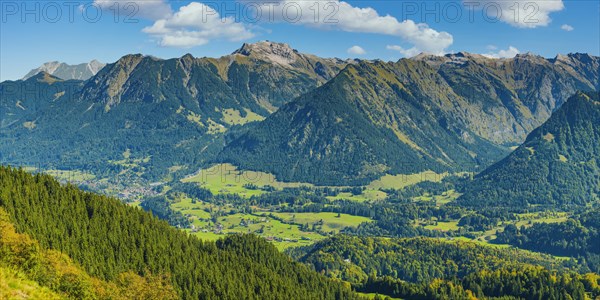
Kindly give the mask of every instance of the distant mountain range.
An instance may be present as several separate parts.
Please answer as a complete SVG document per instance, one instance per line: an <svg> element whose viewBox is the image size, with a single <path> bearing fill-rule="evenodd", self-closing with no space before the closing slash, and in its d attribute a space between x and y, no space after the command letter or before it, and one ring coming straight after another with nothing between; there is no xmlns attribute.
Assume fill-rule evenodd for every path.
<svg viewBox="0 0 600 300"><path fill-rule="evenodd" d="M135 175L154 180L165 180L194 172L200 167L217 162L231 162L242 168L273 172L279 179L334 185L363 184L386 173L403 174L426 170L443 171L481 170L507 155L511 146L520 144L530 132L540 125L577 90L599 90L600 58L584 54L571 54L550 59L528 54L509 59L492 59L468 53L433 56L423 55L393 62L345 60L302 54L285 44L261 41L255 44L246 44L231 54L220 58L196 58L189 54L179 58L165 60L141 55L128 55L105 67L87 81L64 80L45 71L24 81L0 82L0 161L18 164L49 163L71 168L90 168L104 174L131 169Z"/></svg>
<svg viewBox="0 0 600 300"><path fill-rule="evenodd" d="M43 65L37 68L32 70L23 77L22 80L26 80L36 75L41 72L44 72L62 79L65 80L86 80L95 75L103 68L106 64L100 62L96 60L92 60L91 62L74 65L71 65L64 63L56 61L44 63Z"/></svg>
<svg viewBox="0 0 600 300"><path fill-rule="evenodd" d="M272 172L284 180L338 185L349 184L364 184L386 173L406 174L429 170L439 171L479 170L508 154L506 146L520 144L528 133L547 120L551 113L578 90L599 90L599 58L583 54L573 54L550 59L528 54L509 59L492 59L466 53L458 53L441 57L420 55L413 59L403 59L397 62L363 62L348 66L330 82L296 99L227 145L220 155L218 161L229 162L245 168Z"/></svg>
<svg viewBox="0 0 600 300"><path fill-rule="evenodd" d="M574 205L583 205L600 199L600 101L598 92L579 93L571 98L551 116L549 120L529 134L525 142L510 155L477 176L474 181L467 184L465 194L456 201L460 204L473 207L492 207L523 208L532 205L544 205L555 207Z"/></svg>
<svg viewBox="0 0 600 300"><path fill-rule="evenodd" d="M182 173L190 172L222 147L224 133L245 124L262 120L281 105L327 82L351 61L319 58L313 55L302 54L282 43L261 42L256 44L245 44L232 54L219 58L196 58L189 54L177 59L164 60L142 55L128 55L105 67L95 76L86 81L64 81L47 73L41 73L25 81L3 82L0 86L3 127L0 133L4 138L1 146L2 160L28 164L32 161L66 163L76 168L92 164L115 169L121 168L106 160L121 160L123 151L131 149L133 159L139 159L141 165L138 173L155 179L170 175L168 169L180 169ZM43 92L24 95L25 90L34 90Z"/></svg>

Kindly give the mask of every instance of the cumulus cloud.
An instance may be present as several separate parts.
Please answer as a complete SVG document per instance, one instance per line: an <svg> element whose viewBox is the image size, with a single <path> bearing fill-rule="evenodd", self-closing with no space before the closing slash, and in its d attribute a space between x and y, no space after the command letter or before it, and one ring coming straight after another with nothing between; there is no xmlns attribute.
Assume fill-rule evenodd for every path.
<svg viewBox="0 0 600 300"><path fill-rule="evenodd" d="M143 29L143 31L159 39L160 46L171 47L188 48L203 45L214 39L225 39L231 41L239 41L251 38L255 35L244 24L236 22L234 17L221 17L215 9L202 3L192 2L190 4L181 7L179 11L164 18L155 21L153 25Z"/></svg>
<svg viewBox="0 0 600 300"><path fill-rule="evenodd" d="M536 1L528 0L514 0L508 1L486 0L473 1L469 0L463 0L464 5L469 8L479 10L483 10L483 14L490 20L500 20L516 27L525 28L534 28L542 26L547 26L551 21L550 14L564 9L564 4L562 0L540 0Z"/></svg>
<svg viewBox="0 0 600 300"><path fill-rule="evenodd" d="M401 21L390 15L380 15L375 9L368 7L360 8L339 0L317 0L311 1L277 0L279 1L261 2L261 14L264 20L268 16L272 16L268 21L288 23L326 30L336 30L348 32L367 33L387 35L397 37L413 46L418 51L441 54L453 43L453 36L449 33L436 31L424 23L417 23L412 20Z"/></svg>
<svg viewBox="0 0 600 300"><path fill-rule="evenodd" d="M110 9L112 13L117 12L131 18L141 18L155 20L168 17L172 14L172 9L169 3L165 0L94 0L94 4L105 10Z"/></svg>
<svg viewBox="0 0 600 300"><path fill-rule="evenodd" d="M561 29L569 32L574 30L574 26L573 28L572 26L567 24L563 24L561 27Z"/></svg>
<svg viewBox="0 0 600 300"><path fill-rule="evenodd" d="M127 5L127 3L134 3L138 9L138 16L155 21L152 26L147 27L142 30L158 39L160 45L186 48L205 44L214 39L221 38L233 41L245 40L254 36L248 23L264 22L266 20L272 22L285 22L313 28L351 32L380 34L394 36L411 45L412 52L426 52L434 54L443 54L454 41L451 34L434 30L424 23L417 23L412 20L401 21L390 15L381 15L374 9L369 7L361 8L340 0L321 0L307 1L285 0L238 0L247 5L237 9L234 17L228 14L224 17L219 16L217 10L209 5L197 2L192 2L174 12L166 0L93 0L98 5L109 8L117 2ZM257 12L257 14L248 13L251 11Z"/></svg>
<svg viewBox="0 0 600 300"><path fill-rule="evenodd" d="M361 47L357 45L351 47L346 51L350 54L355 55L362 55L366 54L366 51Z"/></svg>
<svg viewBox="0 0 600 300"><path fill-rule="evenodd" d="M509 48L505 50L501 50L497 52L491 52L483 55L490 58L512 58L521 52L518 49L512 46L509 46Z"/></svg>
<svg viewBox="0 0 600 300"><path fill-rule="evenodd" d="M396 51L400 53L405 57L413 57L421 53L421 51L415 47L414 47L407 49L404 48L398 45L388 45L387 44L386 49Z"/></svg>

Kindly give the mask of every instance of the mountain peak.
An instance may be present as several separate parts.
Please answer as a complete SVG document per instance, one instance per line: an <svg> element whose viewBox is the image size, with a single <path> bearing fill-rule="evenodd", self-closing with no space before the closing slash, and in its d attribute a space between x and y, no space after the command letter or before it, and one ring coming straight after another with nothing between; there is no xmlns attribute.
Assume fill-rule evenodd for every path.
<svg viewBox="0 0 600 300"><path fill-rule="evenodd" d="M54 76L48 72L44 71L40 71L40 72L28 78L27 80L40 82L44 82L50 84L51 84L58 81L64 81L61 78Z"/></svg>
<svg viewBox="0 0 600 300"><path fill-rule="evenodd" d="M188 53L186 53L186 54L181 57L181 58L186 60L189 59L195 59L195 58L192 54Z"/></svg>
<svg viewBox="0 0 600 300"><path fill-rule="evenodd" d="M233 54L239 53L237 54L249 55L254 52L270 53L279 54L297 52L286 43L273 42L266 40L265 41L261 41L254 43L244 43L241 48L233 52Z"/></svg>
<svg viewBox="0 0 600 300"><path fill-rule="evenodd" d="M292 48L288 44L266 41L261 41L253 44L244 43L241 48L231 53L234 55L242 55L265 60L284 65L288 65L296 61L298 57L298 51Z"/></svg>
<svg viewBox="0 0 600 300"><path fill-rule="evenodd" d="M130 62L136 60L140 60L144 58L145 58L145 56L139 53L135 54L128 54L121 57L117 62L118 63L125 63Z"/></svg>
<svg viewBox="0 0 600 300"><path fill-rule="evenodd" d="M442 56L431 54L426 52L422 52L417 55L410 58L410 59L417 60L424 60L437 59L441 57Z"/></svg>
<svg viewBox="0 0 600 300"><path fill-rule="evenodd" d="M444 55L438 55L423 53L409 59L417 61L422 61L428 64L433 67L439 67L441 64L450 63L462 65L471 60L485 60L489 58L480 54L476 54L462 51L464 52L453 53L449 53Z"/></svg>
<svg viewBox="0 0 600 300"><path fill-rule="evenodd" d="M106 65L94 59L88 63L84 63L75 65L70 65L62 62L56 61L47 62L43 64L39 67L32 70L23 77L23 80L26 80L32 77L41 72L45 72L46 73L65 80L69 80L73 79L80 80L86 80L95 75L100 70Z"/></svg>
<svg viewBox="0 0 600 300"><path fill-rule="evenodd" d="M157 59L149 56L147 56L140 54L129 54L122 57L117 61L116 61L114 65L121 66L126 73L130 73L141 61L148 58L155 59Z"/></svg>
<svg viewBox="0 0 600 300"><path fill-rule="evenodd" d="M522 59L527 60L536 60L540 59L545 60L545 58L539 55L535 54L531 52L528 52L524 53L520 53L515 56L516 61L517 60Z"/></svg>

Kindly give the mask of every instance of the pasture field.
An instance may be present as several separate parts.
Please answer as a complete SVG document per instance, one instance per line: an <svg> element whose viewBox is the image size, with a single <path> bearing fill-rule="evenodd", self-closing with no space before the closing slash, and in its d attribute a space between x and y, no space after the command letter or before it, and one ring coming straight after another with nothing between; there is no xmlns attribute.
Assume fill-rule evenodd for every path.
<svg viewBox="0 0 600 300"><path fill-rule="evenodd" d="M187 232L205 240L215 240L223 237L228 234L239 233L254 233L271 241L281 250L288 247L309 245L315 241L325 238L325 236L315 232L304 231L300 230L300 226L296 224L286 224L269 216L270 212L262 212L253 214L237 213L233 213L234 208L218 206L200 201L192 203L192 199L186 197L177 200L171 204L171 208L184 214L190 221L193 226L191 229L186 229ZM209 211L220 212L222 215L216 218L217 223L215 224Z"/></svg>
<svg viewBox="0 0 600 300"><path fill-rule="evenodd" d="M486 242L486 241L496 239L496 231L502 231L506 225L511 223L520 228L522 226L528 227L535 223L557 223L566 221L568 217L567 213L555 212L550 214L540 213L533 213L519 214L517 215L521 220L508 222L504 224L500 224L497 226L489 230L483 232L479 232L478 240Z"/></svg>
<svg viewBox="0 0 600 300"><path fill-rule="evenodd" d="M373 221L371 219L364 217L345 214L339 214L339 219L337 213L323 212L318 213L271 213L276 217L288 222L300 225L307 224L310 226L322 221L323 225L321 230L325 232L333 232L337 233L341 230L347 227L357 227L360 223Z"/></svg>
<svg viewBox="0 0 600 300"><path fill-rule="evenodd" d="M433 195L427 194L413 198L414 201L426 201L424 202L432 201L436 201L436 206L441 206L448 203L455 201L461 194L457 192L454 190L451 190L444 192L440 195Z"/></svg>
<svg viewBox="0 0 600 300"><path fill-rule="evenodd" d="M518 214L519 220L514 224L518 227L525 226L527 227L535 223L556 223L565 222L568 218L568 214L564 212L559 212L545 213L530 213Z"/></svg>
<svg viewBox="0 0 600 300"><path fill-rule="evenodd" d="M211 230L204 228L192 233L202 239L214 240L223 237L228 234L241 233L253 233L263 237L272 242L278 249L282 250L291 247L304 246L312 244L314 242L325 238L325 236L315 232L306 232L300 230L300 226L293 224L285 224L275 219L270 218L266 215L262 216L238 213L238 214L229 215L218 217L218 223L223 227L219 234L214 232L215 225L211 222L199 223L199 225L208 226Z"/></svg>
<svg viewBox="0 0 600 300"><path fill-rule="evenodd" d="M439 174L432 171L426 171L419 173L406 175L402 174L396 175L385 175L378 179L370 183L367 187L367 189L375 190L384 189L399 189L425 181L439 182L445 177L449 175L449 173L443 173Z"/></svg>
<svg viewBox="0 0 600 300"><path fill-rule="evenodd" d="M237 194L243 197L249 198L249 197L266 193L261 188L267 186L280 190L284 188L292 188L305 186L310 187L316 187L310 183L292 182L284 182L278 181L274 175L269 173L245 170L239 170L236 166L226 163L216 165L199 171L181 180L183 182L195 182L200 184L204 188L208 189L214 194ZM341 192L334 196L326 197L331 200L340 200L344 199L358 202L384 200L387 194L380 189L400 189L420 182L427 181L439 182L445 177L449 175L448 173L438 174L431 171L427 171L416 174L404 175L385 175L367 185L361 194L357 195L347 192ZM436 196L436 200L440 205L452 201L460 195L453 191L449 191L450 194L446 196ZM331 188L347 188L341 186L339 187L331 186Z"/></svg>
<svg viewBox="0 0 600 300"><path fill-rule="evenodd" d="M172 209L180 212L185 215L189 215L193 216L197 218L210 219L211 217L210 213L205 210L218 209L215 205L208 204L201 201L197 201L196 203L192 203L192 199L186 197L178 199L171 204Z"/></svg>
<svg viewBox="0 0 600 300"><path fill-rule="evenodd" d="M231 125L243 125L247 123L252 122L261 121L266 118L253 112L247 109L245 111L246 116L242 116L240 111L233 109L226 109L222 111L223 117L223 121Z"/></svg>
<svg viewBox="0 0 600 300"><path fill-rule="evenodd" d="M182 182L194 182L198 183L204 188L208 189L214 194L236 194L247 198L256 195L260 195L266 192L260 189L265 186L271 186L277 189L281 189L288 187L313 186L305 183L288 183L277 181L274 175L262 172L238 170L237 167L230 164L218 164L209 168L201 170L195 174L183 179ZM250 185L256 186L258 189L249 188Z"/></svg>
<svg viewBox="0 0 600 300"><path fill-rule="evenodd" d="M498 248L508 248L513 247L507 244L496 244L490 243L484 240L480 240L479 238L473 239L471 239L467 237L464 237L460 236L462 237L457 237L451 238L451 240L464 241L472 242L477 244L480 245Z"/></svg>
<svg viewBox="0 0 600 300"><path fill-rule="evenodd" d="M424 226L425 229L443 231L445 232L458 230L460 228L458 225L458 221L435 221L438 223L435 225L428 225Z"/></svg>
<svg viewBox="0 0 600 300"><path fill-rule="evenodd" d="M478 239L472 239L465 237L454 237L456 238L451 238L450 241L464 241L476 243L476 244L489 247L502 248L515 248L517 247L507 244L500 244L490 243L487 241ZM519 251L526 252L534 254L539 254L548 256L558 260L566 261L574 259L570 257L560 256L556 256L554 255L537 252L525 249L518 248L516 249L519 249Z"/></svg>

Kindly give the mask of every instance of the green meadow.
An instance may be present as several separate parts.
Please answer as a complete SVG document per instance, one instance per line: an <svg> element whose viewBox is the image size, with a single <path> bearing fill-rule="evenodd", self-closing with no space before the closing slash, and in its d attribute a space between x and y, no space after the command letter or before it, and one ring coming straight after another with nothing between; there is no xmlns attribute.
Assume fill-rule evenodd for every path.
<svg viewBox="0 0 600 300"><path fill-rule="evenodd" d="M277 189L281 189L288 187L313 186L305 183L288 183L277 181L274 175L268 173L262 172L239 170L234 166L230 164L218 164L209 168L201 170L195 174L183 179L182 182L194 182L198 183L204 188L208 189L214 194L237 194L243 197L249 197L266 193L259 188L266 186L271 186ZM254 185L260 189L254 189L248 188L249 185Z"/></svg>
<svg viewBox="0 0 600 300"><path fill-rule="evenodd" d="M313 224L322 222L322 231L327 232L332 232L337 233L341 230L347 227L357 227L360 223L373 221L371 219L364 217L345 214L339 214L339 218L337 213L323 212L318 213L271 213L276 217L288 222L300 225L307 224L310 226Z"/></svg>
<svg viewBox="0 0 600 300"><path fill-rule="evenodd" d="M223 237L228 234L237 233L254 233L270 240L280 249L284 249L288 247L308 245L315 241L325 238L325 236L315 232L304 231L300 230L300 225L296 224L286 224L276 219L269 216L270 212L261 212L253 214L233 213L233 207L222 207L200 201L192 202L192 199L186 197L177 200L171 204L171 208L184 214L191 222L194 227L193 229L186 229L189 233L205 240L215 240ZM219 212L223 215L216 218L217 224L214 223L210 211ZM330 231L334 231L336 226L340 226L340 223L332 223L331 227L327 227ZM222 228L219 233L214 233L218 223ZM344 217L344 222L348 222L352 219Z"/></svg>
<svg viewBox="0 0 600 300"><path fill-rule="evenodd" d="M428 225L424 226L425 229L441 231L447 232L448 231L454 231L459 229L460 228L458 225L458 221L436 221L436 224L432 225Z"/></svg>
<svg viewBox="0 0 600 300"><path fill-rule="evenodd" d="M413 198L414 201L425 201L423 202L435 201L436 205L439 206L455 201L461 194L457 192L454 190L451 190L444 192L440 195L432 195L428 193L426 193L423 195Z"/></svg>
<svg viewBox="0 0 600 300"><path fill-rule="evenodd" d="M310 183L292 182L284 182L278 181L274 175L269 173L246 170L239 170L235 165L227 164L218 164L202 170L183 179L182 182L195 182L200 184L204 188L208 189L214 194L237 194L243 197L249 197L266 193L260 188L269 186L279 190L286 188L291 188L304 186L311 187L316 187ZM388 195L380 189L400 189L420 182L427 181L439 182L445 177L449 175L448 173L438 174L430 171L427 171L416 174L404 175L385 175L366 186L362 193L357 195L347 192L341 192L334 196L326 197L331 200L340 200L342 199L361 202L383 200ZM434 196L439 205L452 201L460 195L455 192L449 191L450 195ZM330 188L345 188L345 187L332 187ZM420 200L426 200L426 197Z"/></svg>

